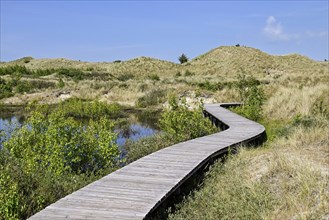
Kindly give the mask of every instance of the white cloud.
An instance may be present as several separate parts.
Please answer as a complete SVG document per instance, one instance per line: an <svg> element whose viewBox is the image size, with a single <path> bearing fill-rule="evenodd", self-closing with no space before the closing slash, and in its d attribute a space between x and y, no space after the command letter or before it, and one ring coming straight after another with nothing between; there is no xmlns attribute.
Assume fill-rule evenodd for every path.
<svg viewBox="0 0 329 220"><path fill-rule="evenodd" d="M288 34L284 32L283 27L276 19L274 16L269 16L266 21L266 25L263 30L263 32L270 40L275 41L283 41L294 40L299 38L299 35L297 34Z"/></svg>

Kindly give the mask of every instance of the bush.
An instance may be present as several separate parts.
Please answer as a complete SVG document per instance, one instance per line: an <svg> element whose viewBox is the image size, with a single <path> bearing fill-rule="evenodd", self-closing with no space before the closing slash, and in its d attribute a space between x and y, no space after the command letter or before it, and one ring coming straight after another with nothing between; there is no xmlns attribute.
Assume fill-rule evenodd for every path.
<svg viewBox="0 0 329 220"><path fill-rule="evenodd" d="M25 66L17 65L10 65L12 66L1 67L0 70L0 75L11 75L17 73L15 74L26 75L31 75L32 73L32 71L28 70Z"/></svg>
<svg viewBox="0 0 329 220"><path fill-rule="evenodd" d="M122 82L127 81L134 78L135 76L134 75L130 73L125 73L127 74L122 74L117 77L117 79L120 81L124 81Z"/></svg>
<svg viewBox="0 0 329 220"><path fill-rule="evenodd" d="M17 84L15 90L16 88L16 92L21 93L27 93L31 91L32 90L32 86L30 82L28 81L19 81Z"/></svg>
<svg viewBox="0 0 329 220"><path fill-rule="evenodd" d="M188 58L184 53L180 56L179 57L178 59L181 64L188 62Z"/></svg>
<svg viewBox="0 0 329 220"><path fill-rule="evenodd" d="M196 75L194 73L189 71L190 70L186 70L184 76L191 76Z"/></svg>
<svg viewBox="0 0 329 220"><path fill-rule="evenodd" d="M155 73L150 75L147 77L151 80L155 81L159 81L160 79L160 77Z"/></svg>
<svg viewBox="0 0 329 220"><path fill-rule="evenodd" d="M9 97L13 95L12 90L12 85L6 81L4 79L0 78L0 99Z"/></svg>
<svg viewBox="0 0 329 220"><path fill-rule="evenodd" d="M211 121L203 117L202 110L203 112L203 106L201 102L197 110L189 110L189 105L183 99L182 104L178 104L177 98L172 95L169 99L170 108L164 111L161 117L160 122L161 131L162 130L171 135L175 137L180 141L191 139L203 136L217 131L217 128L212 125Z"/></svg>
<svg viewBox="0 0 329 220"><path fill-rule="evenodd" d="M118 147L115 142L117 137L114 131L113 122L106 117L102 117L97 120L90 120L88 124L83 126L80 122L76 121L71 117L67 117L63 111L57 110L47 116L41 111L33 111L30 117L22 127L15 130L11 137L7 140L3 142L3 147L0 151L0 216L6 219L25 219L39 210L67 194L96 179L103 175L105 170L109 171L117 168L120 163L120 153Z"/></svg>
<svg viewBox="0 0 329 220"><path fill-rule="evenodd" d="M63 79L60 78L58 82L58 87L60 88L64 88L65 87L65 83L64 83Z"/></svg>
<svg viewBox="0 0 329 220"><path fill-rule="evenodd" d="M202 89L205 89L209 91L217 91L222 89L223 87L223 86L220 82L216 82L212 83L207 80L206 81L198 83L197 85Z"/></svg>
<svg viewBox="0 0 329 220"><path fill-rule="evenodd" d="M262 107L265 100L265 97L263 89L260 85L259 81L252 77L246 77L245 75L241 75L237 78L240 79L236 82L235 86L238 90L240 97L240 98L243 103L242 107L241 107L234 108L236 112L243 115L249 119L257 121L261 119L262 115Z"/></svg>
<svg viewBox="0 0 329 220"><path fill-rule="evenodd" d="M125 116L124 115L122 109L120 105L116 103L108 104L98 101L85 101L81 99L76 98L72 98L60 103L56 110L62 111L64 115L73 117L77 119L98 119L105 116L114 119Z"/></svg>

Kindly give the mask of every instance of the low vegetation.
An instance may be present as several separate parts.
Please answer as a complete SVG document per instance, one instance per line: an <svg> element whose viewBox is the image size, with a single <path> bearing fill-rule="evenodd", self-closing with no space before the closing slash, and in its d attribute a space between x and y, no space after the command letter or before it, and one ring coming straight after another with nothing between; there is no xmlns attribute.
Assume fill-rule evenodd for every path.
<svg viewBox="0 0 329 220"><path fill-rule="evenodd" d="M83 125L78 121L66 115L65 111L61 110L56 110L47 116L39 111L33 111L23 127L16 129L2 144L2 148L0 152L0 215L6 219L24 219L53 202L86 184L100 177L105 173L118 168L120 161L120 153L118 147L115 142L116 136L113 130L114 123L110 119L103 117L96 120L90 119L87 125Z"/></svg>

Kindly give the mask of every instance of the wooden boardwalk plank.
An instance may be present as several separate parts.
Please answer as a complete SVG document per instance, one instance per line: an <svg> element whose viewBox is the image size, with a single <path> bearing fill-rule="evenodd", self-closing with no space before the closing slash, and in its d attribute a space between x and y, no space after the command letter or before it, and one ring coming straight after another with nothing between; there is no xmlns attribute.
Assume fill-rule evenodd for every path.
<svg viewBox="0 0 329 220"><path fill-rule="evenodd" d="M147 218L151 212L171 195L177 187L184 183L189 177L206 163L208 159L220 153L226 152L230 146L252 140L254 138L266 139L265 128L259 124L234 113L222 107L221 104L205 104L205 112L213 118L226 125L228 129L208 136L202 137L176 144L148 155L98 180L63 198L34 215L29 219L115 219L130 220ZM224 107L228 104L222 104Z"/></svg>

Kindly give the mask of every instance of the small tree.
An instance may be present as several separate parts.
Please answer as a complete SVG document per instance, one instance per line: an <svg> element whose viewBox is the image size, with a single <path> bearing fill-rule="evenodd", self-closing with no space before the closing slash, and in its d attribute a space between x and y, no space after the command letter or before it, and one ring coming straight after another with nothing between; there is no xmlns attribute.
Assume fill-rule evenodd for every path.
<svg viewBox="0 0 329 220"><path fill-rule="evenodd" d="M180 57L179 55L178 61L179 60L181 64L186 63L188 61L188 57L183 53Z"/></svg>

